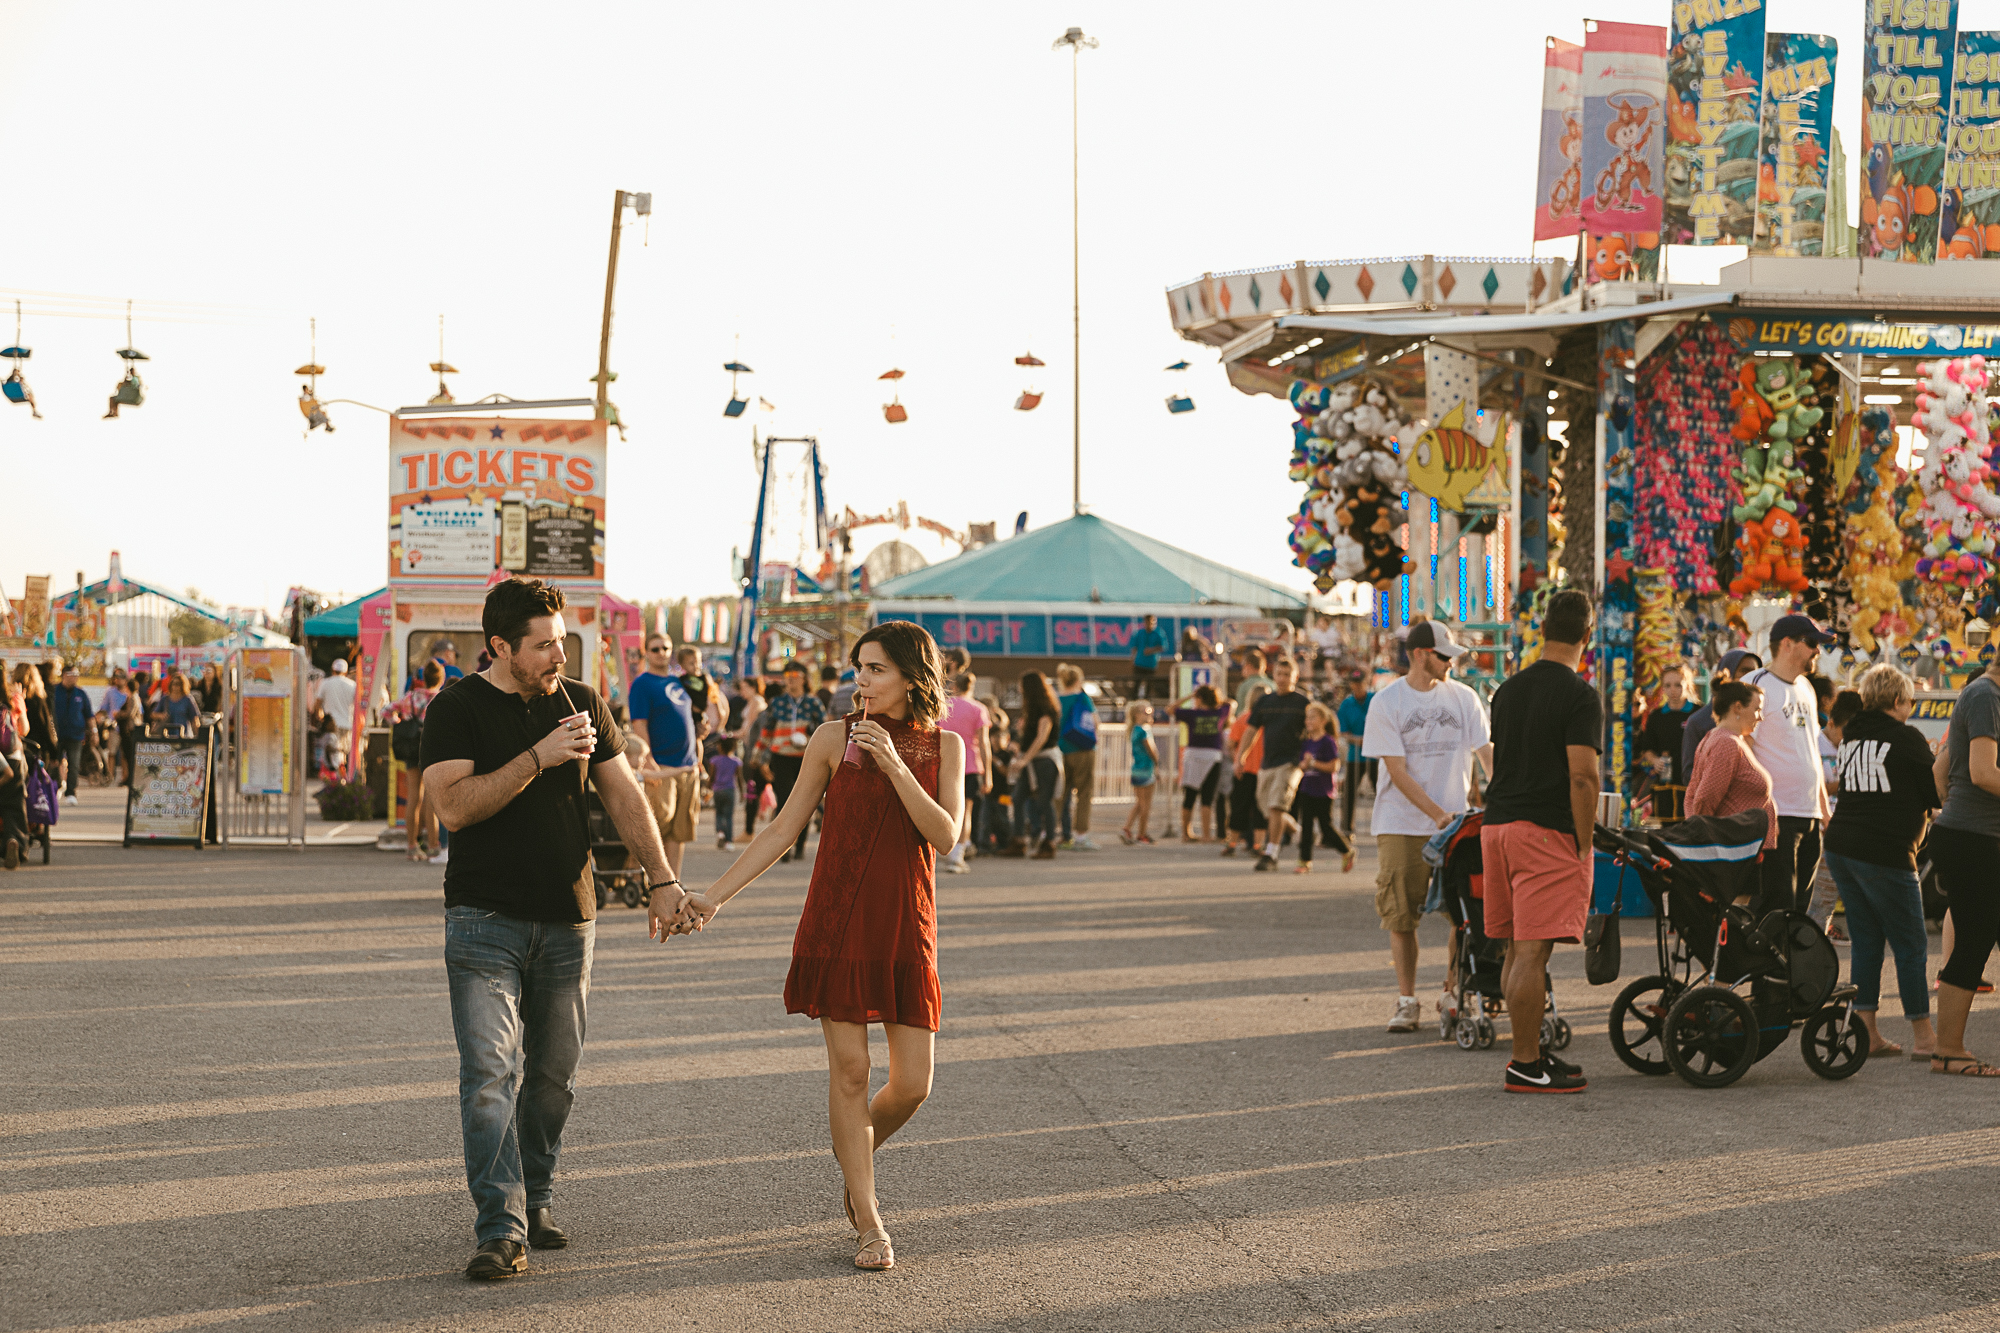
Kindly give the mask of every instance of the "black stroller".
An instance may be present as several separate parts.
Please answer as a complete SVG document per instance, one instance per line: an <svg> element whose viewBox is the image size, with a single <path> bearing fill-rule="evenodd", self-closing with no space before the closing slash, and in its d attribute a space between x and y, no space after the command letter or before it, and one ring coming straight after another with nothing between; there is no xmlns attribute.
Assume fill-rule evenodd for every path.
<svg viewBox="0 0 2000 1333"><path fill-rule="evenodd" d="M595 787L586 787L588 825L596 906L602 910L615 895L628 907L635 908L647 905L650 895L647 873L623 842L614 823L605 809Z"/></svg>
<svg viewBox="0 0 2000 1333"><path fill-rule="evenodd" d="M1507 942L1490 939L1484 932L1483 863L1480 840L1484 812L1474 810L1432 839L1425 853L1428 863L1434 847L1440 857L1433 865L1430 899L1453 921L1449 990L1451 996L1441 1004L1439 1016L1440 1040L1455 1041L1462 1050L1489 1049L1497 1038L1492 1016L1505 1010L1500 975ZM1542 1024L1541 1045L1558 1051L1569 1046L1572 1034L1568 1021L1560 1016L1546 969L1544 975L1546 1013Z"/></svg>
<svg viewBox="0 0 2000 1333"><path fill-rule="evenodd" d="M1614 1002L1609 1017L1609 1040L1622 1063L1645 1075L1676 1074L1695 1087L1718 1088L1736 1082L1755 1063L1778 1048L1793 1027L1803 1025L1801 1044L1806 1065L1829 1081L1850 1077L1867 1061L1868 1031L1854 1009L1855 986L1838 984L1839 955L1811 917L1786 907L1758 917L1732 900L1759 891L1758 862L1767 825L1764 811L1725 817L1692 817L1661 831L1596 829L1595 841L1623 869L1635 871L1654 905L1659 972L1626 985Z"/></svg>

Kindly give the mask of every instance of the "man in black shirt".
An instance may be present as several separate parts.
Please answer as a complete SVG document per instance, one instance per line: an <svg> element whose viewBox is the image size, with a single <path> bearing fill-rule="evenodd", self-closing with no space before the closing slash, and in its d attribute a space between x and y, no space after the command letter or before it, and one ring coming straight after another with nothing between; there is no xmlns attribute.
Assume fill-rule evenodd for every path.
<svg viewBox="0 0 2000 1333"><path fill-rule="evenodd" d="M468 1184L478 1209L477 1249L465 1272L475 1279L505 1278L526 1270L525 1247L561 1248L569 1242L550 1214L552 1182L582 1049L594 936L595 893L590 866L585 782L591 779L626 845L653 879L651 913L657 930L677 916L687 896L670 873L655 820L623 756L624 738L600 695L579 682L564 681L564 594L540 580L513 578L494 586L486 598L483 625L492 665L443 689L427 709L421 756L424 786L453 836L445 880L447 969L460 1062L461 1117Z"/></svg>
<svg viewBox="0 0 2000 1333"><path fill-rule="evenodd" d="M1508 941L1502 979L1514 1050L1502 1082L1507 1092L1572 1093L1588 1089L1581 1072L1541 1044L1546 969L1555 942L1580 942L1588 910L1592 875L1592 833L1598 788L1603 716L1598 692L1575 672L1591 630L1592 608L1585 593L1567 588L1551 597L1543 625L1544 645L1541 657L1499 686L1490 709L1495 762L1481 834L1486 934Z"/></svg>
<svg viewBox="0 0 2000 1333"><path fill-rule="evenodd" d="M1276 869L1275 853L1290 818L1289 813L1302 776L1301 757L1308 697L1295 689L1297 670L1290 658L1277 657L1270 667L1276 690L1263 696L1251 710L1248 729L1238 754L1238 767L1260 731L1264 740L1260 763L1257 773L1257 806L1266 813L1271 835L1254 868L1260 872Z"/></svg>

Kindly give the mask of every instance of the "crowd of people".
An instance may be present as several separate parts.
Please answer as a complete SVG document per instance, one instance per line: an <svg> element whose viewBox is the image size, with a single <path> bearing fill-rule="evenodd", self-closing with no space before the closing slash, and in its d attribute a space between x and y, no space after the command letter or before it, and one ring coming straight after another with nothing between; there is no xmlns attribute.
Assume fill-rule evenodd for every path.
<svg viewBox="0 0 2000 1333"><path fill-rule="evenodd" d="M77 806L79 784L129 786L137 740L142 736L191 736L205 715L220 711L223 687L219 668L211 662L194 678L175 665L158 671L115 669L97 702L82 686L75 663L22 662L4 676L4 707L0 707L0 863L10 870L18 867L30 837L28 810L31 783L45 774L63 804Z"/></svg>

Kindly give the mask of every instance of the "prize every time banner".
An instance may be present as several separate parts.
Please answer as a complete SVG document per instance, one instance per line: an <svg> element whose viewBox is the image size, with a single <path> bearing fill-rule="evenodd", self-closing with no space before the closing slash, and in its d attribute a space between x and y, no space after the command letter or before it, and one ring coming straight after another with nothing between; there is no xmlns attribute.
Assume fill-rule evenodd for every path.
<svg viewBox="0 0 2000 1333"><path fill-rule="evenodd" d="M474 418L390 419L389 581L392 587L414 589L485 583L498 571L547 579L571 588L602 588L604 580L605 482L605 428L602 422Z"/></svg>

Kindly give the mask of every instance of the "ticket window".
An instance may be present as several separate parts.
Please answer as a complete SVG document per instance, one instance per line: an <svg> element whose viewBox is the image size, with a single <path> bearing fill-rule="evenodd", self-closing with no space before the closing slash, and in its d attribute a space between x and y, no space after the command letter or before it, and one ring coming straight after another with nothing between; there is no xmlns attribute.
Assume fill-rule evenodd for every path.
<svg viewBox="0 0 2000 1333"><path fill-rule="evenodd" d="M411 680L405 681L405 690L414 682L414 671L435 656L441 643L449 640L457 649L456 665L468 674L478 669L484 644L483 632L475 630L435 630L417 629L411 631L406 642L406 660L411 663ZM571 630L565 637L565 656L564 675L570 679L581 681L585 678L584 642L581 634Z"/></svg>

